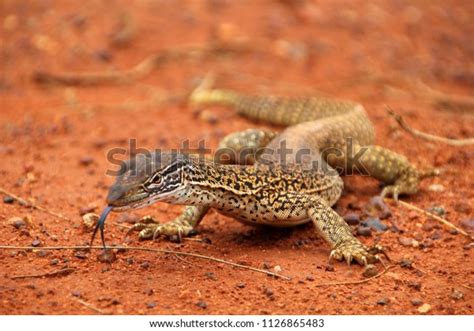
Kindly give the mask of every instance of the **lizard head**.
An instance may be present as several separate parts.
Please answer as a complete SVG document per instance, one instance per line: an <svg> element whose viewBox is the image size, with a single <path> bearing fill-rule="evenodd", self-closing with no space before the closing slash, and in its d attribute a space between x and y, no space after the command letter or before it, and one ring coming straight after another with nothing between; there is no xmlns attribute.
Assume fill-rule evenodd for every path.
<svg viewBox="0 0 474 331"><path fill-rule="evenodd" d="M186 155L168 152L156 152L149 154L138 154L134 157L122 163L115 182L110 188L107 198L107 206L104 210L99 219L94 230L91 241L91 247L94 240L96 233L100 230L104 250L106 248L104 236L104 227L107 216L112 211L122 211L127 209L144 207L158 201L174 202L179 201L180 193L186 189L186 184L183 178L183 170L190 167L192 163Z"/></svg>
<svg viewBox="0 0 474 331"><path fill-rule="evenodd" d="M157 152L149 154L139 154L123 163L114 184L110 187L107 199L107 204L115 211L120 211L132 208L137 208L144 207L158 201L167 201L175 196L186 187L183 178L183 172L189 162L185 155L171 152Z"/></svg>

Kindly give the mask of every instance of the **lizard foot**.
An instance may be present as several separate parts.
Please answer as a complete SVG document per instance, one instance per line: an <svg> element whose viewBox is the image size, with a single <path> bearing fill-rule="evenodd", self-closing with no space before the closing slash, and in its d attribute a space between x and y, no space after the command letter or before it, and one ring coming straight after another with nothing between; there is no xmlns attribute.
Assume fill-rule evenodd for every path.
<svg viewBox="0 0 474 331"><path fill-rule="evenodd" d="M379 254L381 253L388 257L380 246L375 246L368 249L359 242L357 241L348 241L342 243L333 249L330 254L329 261L335 259L340 261L344 260L350 265L353 260L362 265L366 265L369 263L374 263L377 261L381 261Z"/></svg>
<svg viewBox="0 0 474 331"><path fill-rule="evenodd" d="M174 222L170 222L161 224L152 217L150 216L145 216L137 223L133 225L127 233L126 236L135 231L139 231L138 236L140 240L152 239L154 240L161 235L166 237L177 236L180 242L182 237L191 234L193 230L192 226L178 223Z"/></svg>
<svg viewBox="0 0 474 331"><path fill-rule="evenodd" d="M397 202L399 195L404 194L413 194L418 192L419 186L420 181L425 178L439 175L439 171L436 169L430 169L423 171L419 171L414 168L409 168L406 172L402 173L400 177L397 179L393 185L389 185L384 188L381 194L381 197L384 198L387 196L391 196Z"/></svg>

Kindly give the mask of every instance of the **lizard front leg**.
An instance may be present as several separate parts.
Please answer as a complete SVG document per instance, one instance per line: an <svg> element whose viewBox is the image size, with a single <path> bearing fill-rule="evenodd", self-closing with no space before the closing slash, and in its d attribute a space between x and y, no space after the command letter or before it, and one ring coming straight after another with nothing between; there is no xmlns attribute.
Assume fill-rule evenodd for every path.
<svg viewBox="0 0 474 331"><path fill-rule="evenodd" d="M167 237L176 236L181 239L184 236L189 236L197 225L198 225L209 209L207 206L186 206L182 213L172 221L161 224L152 217L148 216L143 217L138 223L134 224L127 234L134 231L140 231L138 236L140 240L149 239L154 239L159 236L162 235Z"/></svg>
<svg viewBox="0 0 474 331"><path fill-rule="evenodd" d="M367 265L367 263L373 263L379 259L377 253L382 253L382 249L378 246L373 249L369 249L362 244L358 239L353 236L351 229L347 224L342 217L338 215L335 211L321 200L316 200L308 210L308 213L321 236L331 245L332 249L330 256L330 260L333 258L339 260L345 260L349 264L354 260L363 265Z"/></svg>

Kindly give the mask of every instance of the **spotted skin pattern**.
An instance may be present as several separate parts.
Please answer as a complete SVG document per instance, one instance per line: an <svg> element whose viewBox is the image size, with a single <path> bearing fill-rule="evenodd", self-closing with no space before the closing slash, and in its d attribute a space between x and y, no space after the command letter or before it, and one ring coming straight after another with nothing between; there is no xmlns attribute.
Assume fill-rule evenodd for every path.
<svg viewBox="0 0 474 331"><path fill-rule="evenodd" d="M362 106L356 103L316 97L294 98L249 96L226 90L198 90L189 98L193 104L218 104L235 108L238 113L251 119L288 127L279 134L269 130L251 129L230 134L221 141L215 160L203 160L193 156L180 154L176 156L161 155L161 164L151 176L129 180L127 176L119 177L111 190L122 192L108 199L109 205L122 209L132 206L142 206L157 201L187 205L181 215L171 222L160 224L148 216L133 227L142 239L154 238L158 235L189 235L202 219L209 209L213 208L244 223L288 227L312 221L318 232L332 247L330 258L345 259L349 264L353 259L362 265L377 260L377 249L369 249L353 236L350 228L341 217L331 208L338 200L343 190L343 182L339 175L356 173L372 176L386 184L381 195L392 195L395 199L400 194L412 194L417 192L420 180L436 174L433 170L419 171L403 156L374 144L374 130ZM179 187L170 194L148 188L157 186L149 179L158 177L161 186L165 185L171 164L180 180ZM148 195L142 199L145 203L135 203L139 186L144 186ZM281 153L282 148L287 152Z"/></svg>

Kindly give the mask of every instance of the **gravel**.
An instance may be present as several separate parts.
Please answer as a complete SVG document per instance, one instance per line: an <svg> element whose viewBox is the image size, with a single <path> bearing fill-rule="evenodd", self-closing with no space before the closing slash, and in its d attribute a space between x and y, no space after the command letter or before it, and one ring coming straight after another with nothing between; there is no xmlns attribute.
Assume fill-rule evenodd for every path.
<svg viewBox="0 0 474 331"><path fill-rule="evenodd" d="M111 263L115 261L116 260L116 256L112 249L105 249L107 250L103 250L97 257L100 262L105 263Z"/></svg>
<svg viewBox="0 0 474 331"><path fill-rule="evenodd" d="M362 274L365 278L369 278L374 276L377 275L378 271L375 265L371 264L368 264L365 268Z"/></svg>
<svg viewBox="0 0 474 331"><path fill-rule="evenodd" d="M41 245L41 241L38 239L36 239L31 242L31 246L35 247L39 247Z"/></svg>
<svg viewBox="0 0 474 331"><path fill-rule="evenodd" d="M390 303L390 299L386 297L385 297L383 298L382 298L377 301L377 305L381 305L384 306Z"/></svg>
<svg viewBox="0 0 474 331"><path fill-rule="evenodd" d="M13 226L17 229L19 229L23 227L26 227L27 225L26 221L23 218L19 217L13 217L8 220L8 224L14 225Z"/></svg>
<svg viewBox="0 0 474 331"><path fill-rule="evenodd" d="M198 301L196 304L197 307L204 309L206 309L208 306L207 302L203 301Z"/></svg>
<svg viewBox="0 0 474 331"><path fill-rule="evenodd" d="M360 226L357 227L357 235L366 236L371 236L371 228L369 227L360 225Z"/></svg>
<svg viewBox="0 0 474 331"><path fill-rule="evenodd" d="M345 215L343 217L347 224L352 225L358 225L360 222L360 217L358 214L354 213L349 213Z"/></svg>
<svg viewBox="0 0 474 331"><path fill-rule="evenodd" d="M6 204L11 204L15 201L13 197L9 196L4 196L3 201Z"/></svg>

